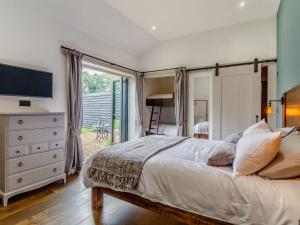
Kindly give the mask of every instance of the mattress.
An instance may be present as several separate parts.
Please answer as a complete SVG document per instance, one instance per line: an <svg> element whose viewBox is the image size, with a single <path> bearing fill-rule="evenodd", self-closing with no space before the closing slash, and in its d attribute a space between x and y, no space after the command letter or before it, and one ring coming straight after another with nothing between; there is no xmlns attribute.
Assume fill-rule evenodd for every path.
<svg viewBox="0 0 300 225"><path fill-rule="evenodd" d="M177 136L177 126L172 124L159 124L158 133L158 134L170 136Z"/></svg>
<svg viewBox="0 0 300 225"><path fill-rule="evenodd" d="M149 96L148 95L147 99L173 99L173 93L169 94L160 94Z"/></svg>
<svg viewBox="0 0 300 225"><path fill-rule="evenodd" d="M200 122L194 125L194 134L209 134L209 122L207 121L203 121L201 122Z"/></svg>
<svg viewBox="0 0 300 225"><path fill-rule="evenodd" d="M255 175L238 177L232 176L232 167L211 167L206 165L207 158L212 149L221 142L191 138L152 157L145 163L139 184L137 190L133 193L145 198L157 202L212 218L236 224L246 224L277 225L298 224L300 217L300 179L280 180L267 180ZM101 186L90 179L86 176L86 172L92 160L92 156L84 165L81 174L82 179L86 187Z"/></svg>

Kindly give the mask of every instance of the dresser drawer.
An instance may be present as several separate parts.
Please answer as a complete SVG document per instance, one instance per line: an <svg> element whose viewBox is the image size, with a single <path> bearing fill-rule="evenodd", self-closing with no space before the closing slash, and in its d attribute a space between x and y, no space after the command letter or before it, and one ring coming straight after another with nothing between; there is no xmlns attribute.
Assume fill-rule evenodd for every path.
<svg viewBox="0 0 300 225"><path fill-rule="evenodd" d="M42 181L46 179L60 175L64 173L64 162L59 162L61 163L56 163L51 165L36 169L25 172L10 176L8 176L8 187L9 191L10 191L36 183L37 182Z"/></svg>
<svg viewBox="0 0 300 225"><path fill-rule="evenodd" d="M34 143L38 143L46 141L50 141L64 138L64 128L62 127L57 127L59 128L54 128L38 129L32 130L12 131L8 132L8 145L11 146L21 145Z"/></svg>
<svg viewBox="0 0 300 225"><path fill-rule="evenodd" d="M65 141L63 140L58 140L56 141L51 141L50 144L50 150L60 149L64 149L65 145Z"/></svg>
<svg viewBox="0 0 300 225"><path fill-rule="evenodd" d="M27 155L29 154L28 147L27 145L24 145L20 146L12 147L8 148L8 157L11 158L15 158Z"/></svg>
<svg viewBox="0 0 300 225"><path fill-rule="evenodd" d="M41 143L31 144L31 153L38 153L48 151L48 142L45 142Z"/></svg>
<svg viewBox="0 0 300 225"><path fill-rule="evenodd" d="M17 115L9 116L8 119L8 129L11 130L18 130L29 129L44 128L53 127L64 126L64 114L55 114L51 115Z"/></svg>
<svg viewBox="0 0 300 225"><path fill-rule="evenodd" d="M31 169L43 166L61 161L64 159L64 150L54 150L56 151L52 151L36 154L30 155L18 158L8 160L8 173L11 174L22 172Z"/></svg>

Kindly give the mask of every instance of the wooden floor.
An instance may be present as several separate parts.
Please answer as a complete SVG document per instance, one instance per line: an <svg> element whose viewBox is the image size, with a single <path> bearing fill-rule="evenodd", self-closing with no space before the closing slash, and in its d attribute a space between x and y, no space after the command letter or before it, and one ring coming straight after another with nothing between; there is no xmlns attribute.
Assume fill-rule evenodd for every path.
<svg viewBox="0 0 300 225"><path fill-rule="evenodd" d="M181 225L183 224L176 221L145 210L109 196L104 196L104 207L102 215L91 210L90 197L90 189L87 189L82 185L77 176L68 177L67 185L64 185L60 182L55 183L43 188L24 194L14 197L9 200L9 205L5 209L1 204L0 209L0 225L66 225L152 225Z"/></svg>

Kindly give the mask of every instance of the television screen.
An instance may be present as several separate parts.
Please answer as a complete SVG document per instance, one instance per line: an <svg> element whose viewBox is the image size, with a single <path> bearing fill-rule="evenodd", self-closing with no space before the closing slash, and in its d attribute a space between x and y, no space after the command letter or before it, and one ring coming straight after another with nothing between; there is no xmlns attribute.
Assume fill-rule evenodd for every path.
<svg viewBox="0 0 300 225"><path fill-rule="evenodd" d="M45 72L29 69L12 66L8 65L0 64L0 95L20 96L43 97L52 97L53 93L52 92L52 73Z"/></svg>

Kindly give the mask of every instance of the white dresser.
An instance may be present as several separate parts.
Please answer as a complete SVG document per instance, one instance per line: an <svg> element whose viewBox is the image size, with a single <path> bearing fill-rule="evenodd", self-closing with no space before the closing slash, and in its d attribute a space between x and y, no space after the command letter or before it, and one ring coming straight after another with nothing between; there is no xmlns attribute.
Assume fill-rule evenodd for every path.
<svg viewBox="0 0 300 225"><path fill-rule="evenodd" d="M3 205L6 206L9 198L15 195L38 188L58 180L62 180L66 183L66 175L64 171L65 159L65 118L64 113L35 113L19 114L0 114L0 196L3 201Z"/></svg>

